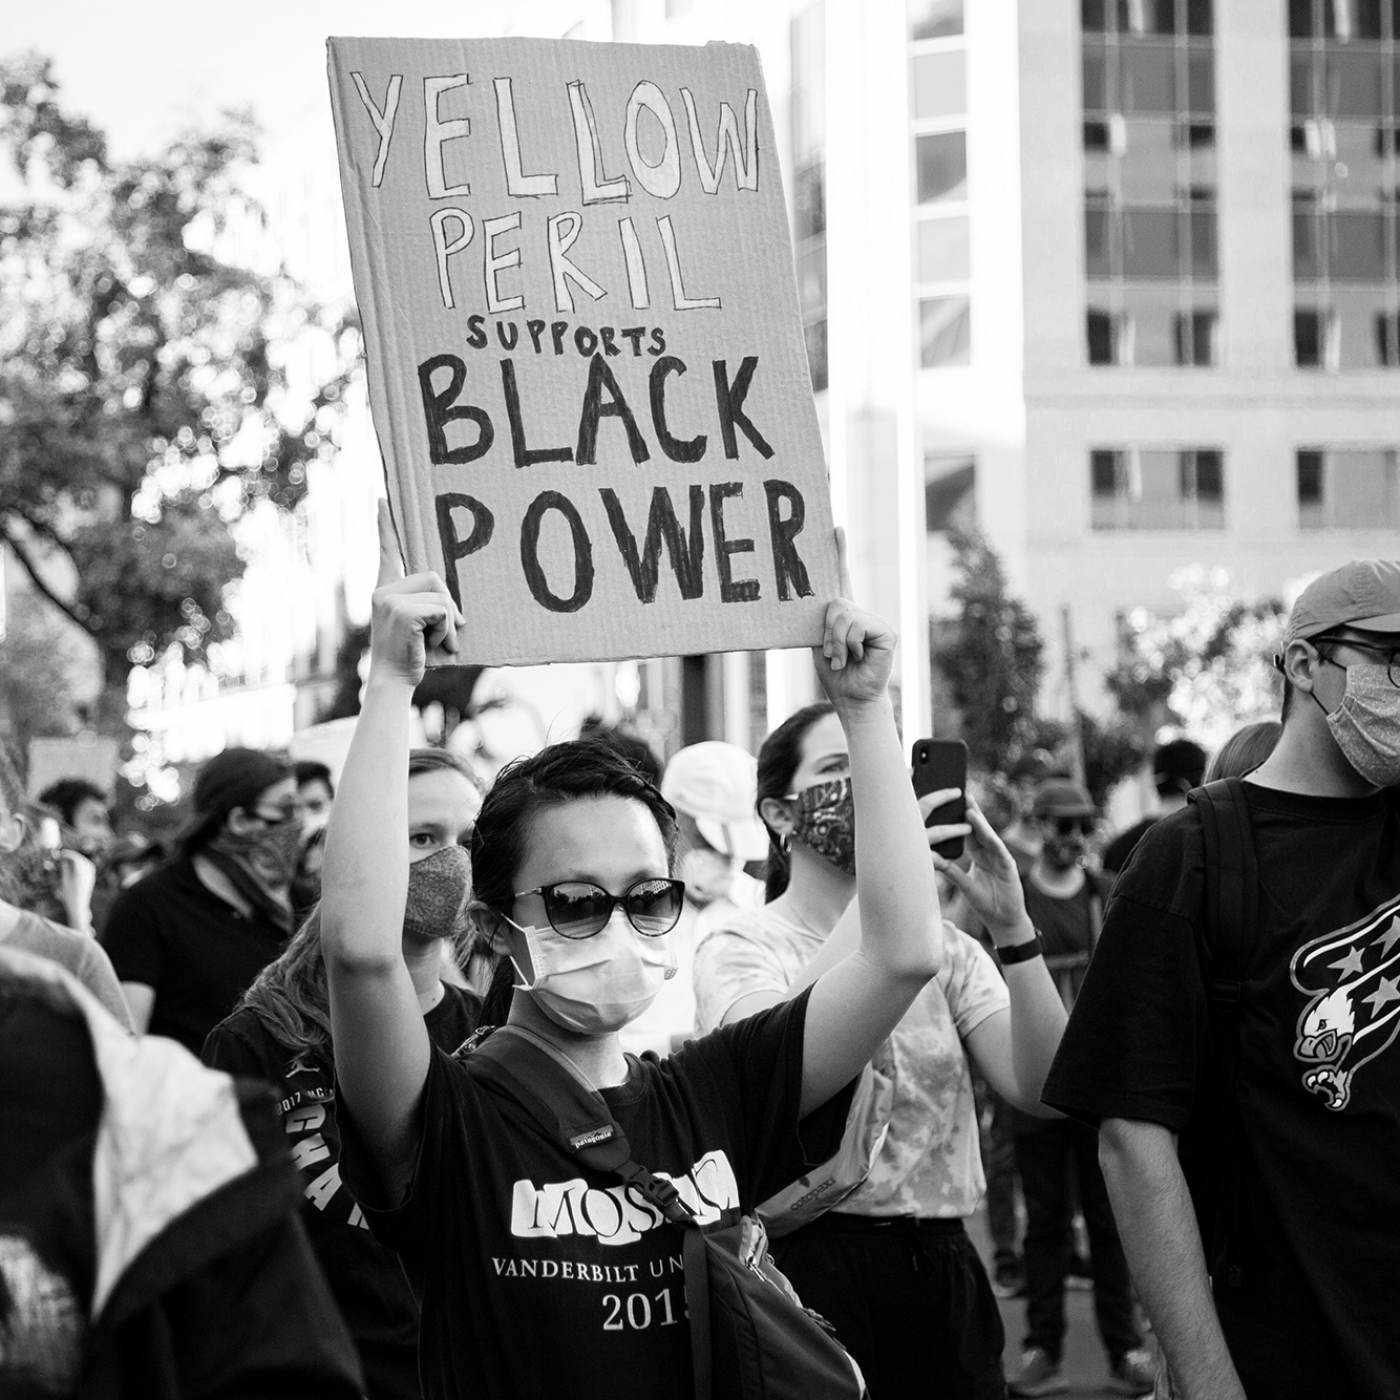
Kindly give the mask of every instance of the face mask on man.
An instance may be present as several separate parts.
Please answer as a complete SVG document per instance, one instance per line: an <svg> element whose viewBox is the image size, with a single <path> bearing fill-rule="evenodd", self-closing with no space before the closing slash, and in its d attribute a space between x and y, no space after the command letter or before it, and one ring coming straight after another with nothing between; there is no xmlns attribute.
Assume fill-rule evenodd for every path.
<svg viewBox="0 0 1400 1400"><path fill-rule="evenodd" d="M410 866L403 928L404 936L420 940L441 939L463 931L471 890L471 866L469 852L458 844L443 847Z"/></svg>
<svg viewBox="0 0 1400 1400"><path fill-rule="evenodd" d="M799 809L791 835L844 874L853 875L855 871L855 818L850 777L819 781L793 795Z"/></svg>
<svg viewBox="0 0 1400 1400"><path fill-rule="evenodd" d="M677 969L675 953L666 937L646 938L634 932L618 908L600 933L581 939L563 937L551 927L527 926L506 920L524 936L534 977L528 981L519 963L512 958L518 978L514 989L531 993L547 1015L562 1027L582 1035L600 1035L620 1029L645 1011Z"/></svg>
<svg viewBox="0 0 1400 1400"><path fill-rule="evenodd" d="M1345 759L1363 779L1379 788L1400 785L1400 690L1390 682L1388 665L1379 664L1355 664L1346 667L1346 690L1336 711L1325 712L1329 729ZM1313 699L1322 707L1314 692Z"/></svg>

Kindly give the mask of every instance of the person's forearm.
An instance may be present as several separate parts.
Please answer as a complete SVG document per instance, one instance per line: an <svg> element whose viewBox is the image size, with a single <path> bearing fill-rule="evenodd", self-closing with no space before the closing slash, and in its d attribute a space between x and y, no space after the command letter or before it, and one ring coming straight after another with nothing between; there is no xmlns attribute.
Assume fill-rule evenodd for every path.
<svg viewBox="0 0 1400 1400"><path fill-rule="evenodd" d="M849 748L855 809L856 871L862 955L898 976L929 978L942 966L941 919L935 873L924 836L924 828L887 697L857 705L838 707Z"/></svg>
<svg viewBox="0 0 1400 1400"><path fill-rule="evenodd" d="M396 967L401 960L402 925L407 891L406 843L409 730L412 688L402 681L370 678L345 763L327 831L322 878L322 937L328 960L347 965L381 963Z"/></svg>
<svg viewBox="0 0 1400 1400"><path fill-rule="evenodd" d="M1041 956L1003 967L1010 1000L1012 1065L1018 1092L1017 1107L1039 1116L1059 1116L1040 1105L1040 1097L1067 1020L1065 1005ZM1012 946L1035 936L1033 927L1027 917L1017 937L1003 937L998 933L996 941L1002 946Z"/></svg>
<svg viewBox="0 0 1400 1400"><path fill-rule="evenodd" d="M1245 1393L1228 1351L1213 1301L1201 1239L1187 1185L1176 1154L1174 1134L1160 1125L1110 1118L1100 1129L1099 1157L1127 1259L1145 1307L1169 1363L1180 1400L1245 1400Z"/></svg>

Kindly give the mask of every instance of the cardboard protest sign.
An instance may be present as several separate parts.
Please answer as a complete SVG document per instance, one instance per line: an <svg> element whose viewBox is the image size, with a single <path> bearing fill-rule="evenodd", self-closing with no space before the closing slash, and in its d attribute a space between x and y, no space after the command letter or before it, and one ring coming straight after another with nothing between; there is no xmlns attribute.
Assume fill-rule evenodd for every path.
<svg viewBox="0 0 1400 1400"><path fill-rule="evenodd" d="M484 665L806 645L819 639L824 603L839 590L828 489L801 336L782 188L758 59L745 45L652 46L518 39L472 41L331 38L330 77L355 286L365 330L373 414L385 461L391 502L410 570L432 568L446 578L466 617L462 656Z"/></svg>

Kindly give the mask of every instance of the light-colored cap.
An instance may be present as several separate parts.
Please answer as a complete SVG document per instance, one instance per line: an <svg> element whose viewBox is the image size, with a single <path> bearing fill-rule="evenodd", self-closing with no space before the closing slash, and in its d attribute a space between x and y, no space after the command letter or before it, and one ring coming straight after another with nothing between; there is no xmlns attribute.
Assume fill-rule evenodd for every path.
<svg viewBox="0 0 1400 1400"><path fill-rule="evenodd" d="M746 863L764 859L770 850L766 830L755 814L756 790L756 759L744 749L723 741L704 741L679 750L666 765L661 786L662 795L679 811L692 817L702 837L713 848Z"/></svg>
<svg viewBox="0 0 1400 1400"><path fill-rule="evenodd" d="M1313 580L1300 594L1291 611L1284 639L1285 644L1318 636L1335 627L1346 626L1360 630L1383 632L1400 632L1400 560L1359 560L1352 561Z"/></svg>

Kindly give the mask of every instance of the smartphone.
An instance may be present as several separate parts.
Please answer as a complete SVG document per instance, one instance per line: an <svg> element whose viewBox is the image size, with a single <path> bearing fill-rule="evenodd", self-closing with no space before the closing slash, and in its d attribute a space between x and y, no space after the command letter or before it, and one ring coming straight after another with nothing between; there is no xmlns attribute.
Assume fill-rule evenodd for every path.
<svg viewBox="0 0 1400 1400"><path fill-rule="evenodd" d="M966 805L964 791L967 779L968 749L963 741L926 738L915 742L912 749L912 779L916 795L920 796L936 790L955 787L959 789L957 797L933 809L925 820L926 826L966 822ZM957 837L931 847L936 853L949 859L960 859L964 850L964 838Z"/></svg>

